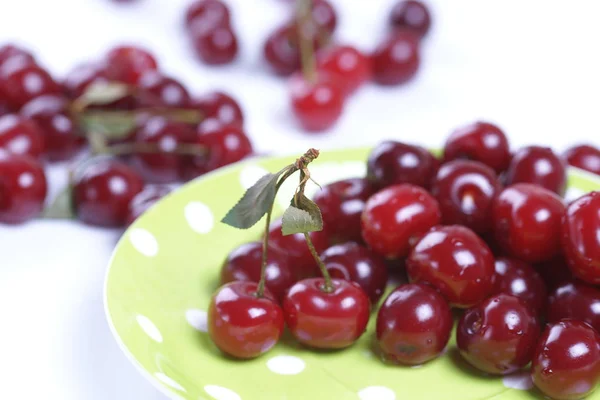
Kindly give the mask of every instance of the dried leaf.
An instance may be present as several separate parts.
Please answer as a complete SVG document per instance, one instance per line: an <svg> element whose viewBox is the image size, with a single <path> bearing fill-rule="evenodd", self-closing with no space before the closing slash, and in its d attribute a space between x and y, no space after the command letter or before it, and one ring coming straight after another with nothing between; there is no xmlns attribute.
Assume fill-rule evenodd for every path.
<svg viewBox="0 0 600 400"><path fill-rule="evenodd" d="M284 213L282 219L282 231L283 235L289 235L297 233L308 233L314 231L321 231L323 228L323 224L322 215L318 206L312 201L302 194L303 195L298 196L297 201L292 200L292 205L289 206Z"/></svg>
<svg viewBox="0 0 600 400"><path fill-rule="evenodd" d="M77 100L78 101L86 105L104 105L112 103L121 99L129 95L130 93L130 87L125 84L117 82L98 82L90 84L85 91Z"/></svg>
<svg viewBox="0 0 600 400"><path fill-rule="evenodd" d="M71 219L75 217L72 205L72 190L71 186L67 186L64 190L59 193L53 201L51 205L45 209L43 215L42 213L42 218L51 219Z"/></svg>

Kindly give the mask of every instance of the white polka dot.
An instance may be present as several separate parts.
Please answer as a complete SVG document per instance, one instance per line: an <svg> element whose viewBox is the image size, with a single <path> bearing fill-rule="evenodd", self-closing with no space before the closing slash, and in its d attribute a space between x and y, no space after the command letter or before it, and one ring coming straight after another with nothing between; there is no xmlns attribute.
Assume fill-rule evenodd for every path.
<svg viewBox="0 0 600 400"><path fill-rule="evenodd" d="M256 165L248 165L242 169L239 179L241 184L244 189L247 189L254 185L260 178L269 173L269 172L262 168Z"/></svg>
<svg viewBox="0 0 600 400"><path fill-rule="evenodd" d="M150 338L159 343L163 343L163 338L161 333L153 322L145 316L139 315L135 318L142 329Z"/></svg>
<svg viewBox="0 0 600 400"><path fill-rule="evenodd" d="M423 367L423 364L416 364L418 365L413 365L409 368L416 369Z"/></svg>
<svg viewBox="0 0 600 400"><path fill-rule="evenodd" d="M204 389L211 397L217 400L241 400L241 398L238 394L231 390L224 387L219 386L215 385L205 385Z"/></svg>
<svg viewBox="0 0 600 400"><path fill-rule="evenodd" d="M369 386L359 391L358 395L361 400L395 400L396 396L393 390L383 386Z"/></svg>
<svg viewBox="0 0 600 400"><path fill-rule="evenodd" d="M203 203L197 201L193 201L186 205L184 209L184 214L187 221L191 228L196 232L201 234L205 234L209 233L212 229L214 225L214 217L211 210Z"/></svg>
<svg viewBox="0 0 600 400"><path fill-rule="evenodd" d="M195 309L191 309L186 311L186 319L189 324L194 328L202 332L207 332L207 315L206 311Z"/></svg>
<svg viewBox="0 0 600 400"><path fill-rule="evenodd" d="M300 373L304 370L306 366L305 362L301 359L294 356L290 356L280 355L272 358L267 361L267 366L272 372L283 375L295 375Z"/></svg>
<svg viewBox="0 0 600 400"><path fill-rule="evenodd" d="M530 373L526 371L522 371L510 375L504 376L502 380L505 387L514 389L523 390L528 390L533 387L533 383L531 379Z"/></svg>
<svg viewBox="0 0 600 400"><path fill-rule="evenodd" d="M133 228L129 234L129 238L134 248L142 254L148 257L153 257L157 255L158 251L158 244L154 236L148 231L144 229L138 228Z"/></svg>
<svg viewBox="0 0 600 400"><path fill-rule="evenodd" d="M568 202L574 201L585 194L585 192L579 189L571 187L570 189L569 187L565 194L565 201Z"/></svg>
<svg viewBox="0 0 600 400"><path fill-rule="evenodd" d="M177 390L181 391L186 392L185 388L184 388L177 382L163 373L162 372L158 372L153 375L157 378L157 379L169 386Z"/></svg>

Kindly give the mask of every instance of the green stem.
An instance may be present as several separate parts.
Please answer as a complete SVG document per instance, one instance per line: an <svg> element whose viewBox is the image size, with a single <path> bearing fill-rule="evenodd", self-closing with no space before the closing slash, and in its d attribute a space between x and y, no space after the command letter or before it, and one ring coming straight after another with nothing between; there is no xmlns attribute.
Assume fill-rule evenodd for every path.
<svg viewBox="0 0 600 400"><path fill-rule="evenodd" d="M298 31L302 69L304 77L309 83L315 83L316 79L316 62L314 53L314 49L312 41L312 36L308 30L314 28L311 20L312 16L312 0L297 0L297 9Z"/></svg>
<svg viewBox="0 0 600 400"><path fill-rule="evenodd" d="M334 288L332 282L330 274L327 270L325 265L319 256L313 244L309 234L305 232L304 235L306 242L311 253L318 265L325 281L324 291L328 293L332 292Z"/></svg>
<svg viewBox="0 0 600 400"><path fill-rule="evenodd" d="M135 153L152 153L177 154L181 155L204 156L207 152L206 147L200 145L190 144L178 144L173 150L167 151L161 148L158 144L152 143L122 143L107 146L105 152L114 155L127 155Z"/></svg>
<svg viewBox="0 0 600 400"><path fill-rule="evenodd" d="M149 107L147 108L139 108L131 111L113 110L86 110L79 113L80 116L84 118L92 118L98 120L105 119L115 121L121 121L129 119L145 113L154 116L162 116L174 121L190 124L198 124L205 118L202 112L198 110L160 107Z"/></svg>

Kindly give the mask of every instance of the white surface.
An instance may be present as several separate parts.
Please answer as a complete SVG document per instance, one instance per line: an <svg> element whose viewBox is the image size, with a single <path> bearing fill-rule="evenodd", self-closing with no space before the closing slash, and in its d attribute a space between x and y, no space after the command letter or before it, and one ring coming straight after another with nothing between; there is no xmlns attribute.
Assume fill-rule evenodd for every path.
<svg viewBox="0 0 600 400"><path fill-rule="evenodd" d="M157 54L163 71L182 78L195 94L213 88L228 89L238 97L246 111L247 129L259 152L302 151L310 146L322 149L370 143L390 137L438 146L455 126L481 117L502 125L515 146L533 142L545 143L561 149L575 141L590 139L599 144L597 115L600 62L596 51L600 28L596 21L600 3L591 1L445 0L430 1L434 14L434 28L424 45L423 66L416 80L405 87L384 89L368 85L347 103L346 113L330 134L306 136L298 131L288 113L285 82L269 75L261 64L261 42L268 32L286 17L287 2L275 0L230 0L243 55L235 65L222 68L205 68L193 58L181 26L182 10L189 0L139 0L137 4L119 5L107 0L4 0L0 20L0 41L16 40L34 50L42 62L59 78L77 62L100 57L111 44L134 42L144 44ZM41 221L14 228L0 227L0 299L3 321L0 331L1 377L0 397L18 399L104 400L165 399L129 365L110 335L102 309L102 286L106 263L119 235L118 231L89 228L74 222ZM369 50L382 37L391 0L336 0L340 18L339 39ZM53 195L65 182L64 170L59 167L49 171ZM216 389L215 394L223 398L235 398L230 394L225 395Z"/></svg>

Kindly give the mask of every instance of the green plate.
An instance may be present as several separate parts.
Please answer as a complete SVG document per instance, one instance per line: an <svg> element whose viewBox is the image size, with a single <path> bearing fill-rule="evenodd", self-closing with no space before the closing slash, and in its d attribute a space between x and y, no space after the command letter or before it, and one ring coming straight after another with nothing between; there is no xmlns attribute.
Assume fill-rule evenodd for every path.
<svg viewBox="0 0 600 400"><path fill-rule="evenodd" d="M206 312L211 294L217 288L220 265L230 250L242 243L258 239L263 227L262 222L249 230L238 230L218 222L247 188L268 171L276 171L295 160L296 156L249 160L224 168L186 185L160 202L141 217L124 233L111 259L105 285L105 307L111 329L125 353L154 384L171 398L195 400L322 400L429 400L532 399L543 397L534 391L526 371L502 378L483 376L462 363L452 340L445 355L423 366L407 367L384 365L371 351L374 315L367 331L355 345L346 350L326 353L307 350L288 338L262 357L249 361L237 361L226 358L213 346L206 332ZM325 152L311 166L312 177L321 185L344 178L364 176L368 148ZM600 187L600 179L580 170L570 169L568 199ZM276 211L279 215L291 198L296 182L294 178L284 184L278 196ZM310 182L306 193L313 193L318 188ZM593 398L600 399L599 391Z"/></svg>

